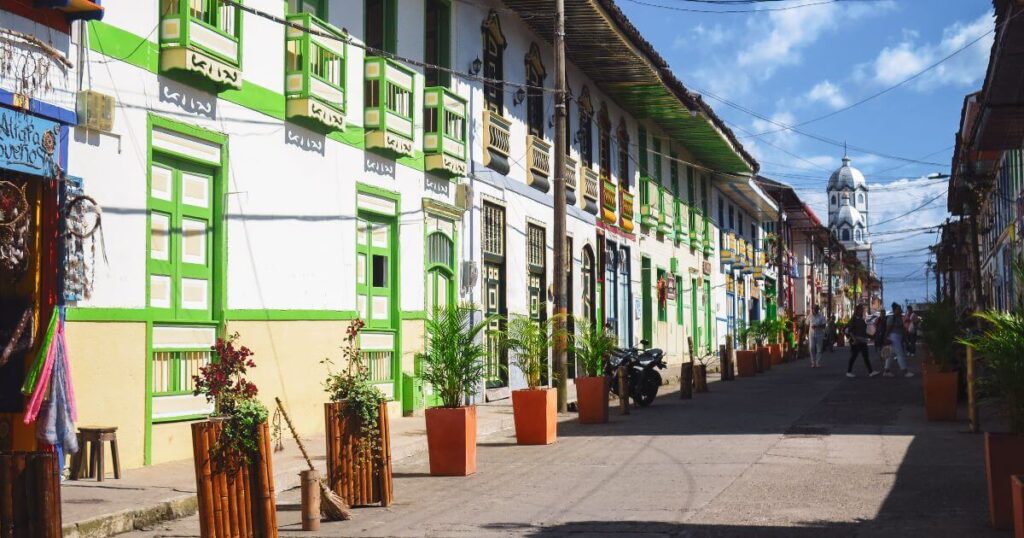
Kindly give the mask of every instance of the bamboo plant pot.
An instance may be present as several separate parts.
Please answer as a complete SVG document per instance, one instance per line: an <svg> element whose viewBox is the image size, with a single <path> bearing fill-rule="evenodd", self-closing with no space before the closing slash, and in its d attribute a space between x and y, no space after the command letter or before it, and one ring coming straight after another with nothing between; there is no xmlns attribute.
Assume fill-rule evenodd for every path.
<svg viewBox="0 0 1024 538"><path fill-rule="evenodd" d="M768 347L770 353L770 357L769 368L772 366L779 365L783 363L783 344L770 344Z"/></svg>
<svg viewBox="0 0 1024 538"><path fill-rule="evenodd" d="M736 373L737 377L753 377L757 372L757 352L753 350L736 350Z"/></svg>
<svg viewBox="0 0 1024 538"><path fill-rule="evenodd" d="M60 471L55 453L36 451L32 452L0 452L0 536L18 538L58 538L62 536L61 494L59 480Z"/></svg>
<svg viewBox="0 0 1024 538"><path fill-rule="evenodd" d="M955 372L942 372L937 365L934 371L925 370L923 381L924 400L927 420L932 421L956 421L959 373Z"/></svg>
<svg viewBox="0 0 1024 538"><path fill-rule="evenodd" d="M378 437L379 453L372 454L361 438L362 433L358 419L346 415L344 402L325 403L327 455L327 478L329 487L352 507L373 505L388 506L393 502L393 485L389 425L386 402L381 403L378 413L378 423L374 431Z"/></svg>
<svg viewBox="0 0 1024 538"><path fill-rule="evenodd" d="M707 381L707 366L702 364L697 364L694 368L694 391L698 393L705 393L709 391Z"/></svg>
<svg viewBox="0 0 1024 538"><path fill-rule="evenodd" d="M1024 474L1012 477L1011 488L1012 486L1012 495L1014 526L1014 533L1015 538L1024 538Z"/></svg>
<svg viewBox="0 0 1024 538"><path fill-rule="evenodd" d="M257 429L259 452L247 463L239 457L234 461L224 461L216 456L216 448L224 423L224 419L212 419L192 424L193 449L198 497L198 508L201 534L205 538L232 538L237 537L274 538L278 536L276 516L276 505L269 430L267 422L263 422Z"/></svg>

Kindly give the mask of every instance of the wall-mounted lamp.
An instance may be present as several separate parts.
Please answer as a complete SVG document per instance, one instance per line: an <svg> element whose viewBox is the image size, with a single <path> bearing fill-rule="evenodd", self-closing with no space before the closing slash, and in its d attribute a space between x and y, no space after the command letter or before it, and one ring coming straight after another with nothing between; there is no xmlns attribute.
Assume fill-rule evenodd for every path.
<svg viewBox="0 0 1024 538"><path fill-rule="evenodd" d="M519 87L519 88L515 93L513 97L513 104L517 106L521 104L525 100L526 96L526 91L523 87Z"/></svg>
<svg viewBox="0 0 1024 538"><path fill-rule="evenodd" d="M478 56L472 61L469 69L469 73L475 76L479 74L482 68L482 62Z"/></svg>

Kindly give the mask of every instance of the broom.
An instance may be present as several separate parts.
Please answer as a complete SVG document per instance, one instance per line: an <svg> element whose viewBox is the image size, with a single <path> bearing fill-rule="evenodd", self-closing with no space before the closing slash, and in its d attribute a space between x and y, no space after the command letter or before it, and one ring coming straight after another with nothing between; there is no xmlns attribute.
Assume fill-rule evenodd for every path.
<svg viewBox="0 0 1024 538"><path fill-rule="evenodd" d="M351 519L352 515L347 504L344 499L332 491L323 478L318 480L321 493L321 501L320 506L323 516L328 520L342 521ZM290 418L286 412L280 399L275 396L275 400L278 408L285 420L300 450L308 465L310 470L315 470L314 466L301 440L295 430Z"/></svg>

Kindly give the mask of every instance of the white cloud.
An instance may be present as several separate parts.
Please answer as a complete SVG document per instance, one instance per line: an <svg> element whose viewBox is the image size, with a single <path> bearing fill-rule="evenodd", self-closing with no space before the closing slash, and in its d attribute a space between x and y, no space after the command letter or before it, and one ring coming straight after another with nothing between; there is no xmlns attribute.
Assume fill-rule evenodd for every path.
<svg viewBox="0 0 1024 538"><path fill-rule="evenodd" d="M906 31L900 43L884 48L871 64L874 82L884 85L891 85L902 81L935 63L940 61L992 29L994 23L991 11L986 13L974 20L966 22L957 22L945 28L941 39L934 43L918 43L919 33ZM949 85L967 87L977 84L983 78L994 36L991 32L980 40L917 79L913 87L921 91L939 85Z"/></svg>
<svg viewBox="0 0 1024 538"><path fill-rule="evenodd" d="M716 24L713 26L705 26L702 22L696 26L687 34L681 34L676 37L673 43L673 48L679 49L686 48L700 48L705 49L723 44L729 39L729 34L721 24Z"/></svg>
<svg viewBox="0 0 1024 538"><path fill-rule="evenodd" d="M825 80L815 85L806 95L807 99L812 102L822 102L834 109L842 108L848 104L848 100L842 92L840 88L828 80Z"/></svg>

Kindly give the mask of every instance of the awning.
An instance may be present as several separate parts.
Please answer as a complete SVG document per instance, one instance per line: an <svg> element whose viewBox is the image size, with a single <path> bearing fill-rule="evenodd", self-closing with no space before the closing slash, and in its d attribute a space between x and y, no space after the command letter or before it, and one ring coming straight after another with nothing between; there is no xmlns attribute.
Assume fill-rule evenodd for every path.
<svg viewBox="0 0 1024 538"><path fill-rule="evenodd" d="M1012 150L1024 146L1024 13L1024 4L1015 0L994 0L996 32L980 100L984 106L973 137L973 144L977 150Z"/></svg>
<svg viewBox="0 0 1024 538"><path fill-rule="evenodd" d="M668 135L691 151L700 163L717 171L729 173L756 173L759 167L756 161L742 146L728 127L698 95L689 91L674 75L668 65L611 0L565 0L566 50L568 60L585 73L603 93L607 94L637 119L653 121ZM550 0L503 0L507 6L518 13L534 32L550 40L554 34L554 3Z"/></svg>
<svg viewBox="0 0 1024 538"><path fill-rule="evenodd" d="M733 175L719 175L714 178L715 182L726 196L750 214L756 216L760 222L777 221L779 208L776 202L766 193L764 188L758 185L752 177Z"/></svg>

